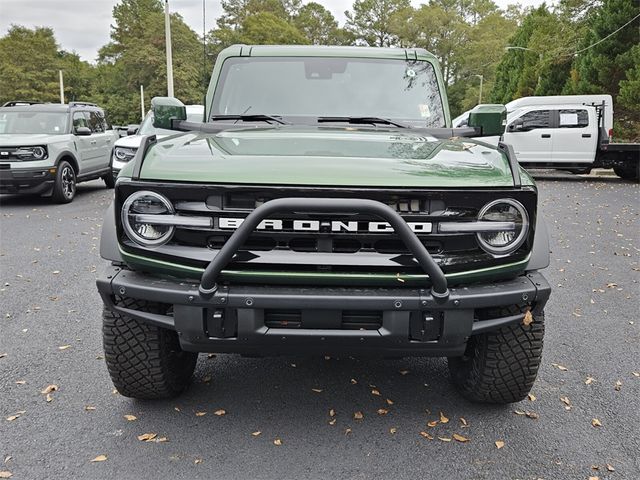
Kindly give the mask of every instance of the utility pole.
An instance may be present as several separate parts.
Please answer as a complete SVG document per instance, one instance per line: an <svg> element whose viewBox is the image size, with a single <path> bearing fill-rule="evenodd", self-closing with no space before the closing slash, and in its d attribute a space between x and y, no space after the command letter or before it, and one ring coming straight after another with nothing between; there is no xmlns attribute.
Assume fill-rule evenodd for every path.
<svg viewBox="0 0 640 480"><path fill-rule="evenodd" d="M478 104L480 104L482 103L482 99L483 81L483 75L479 74L477 74L473 75L477 77L480 79L479 90L479 97Z"/></svg>
<svg viewBox="0 0 640 480"><path fill-rule="evenodd" d="M167 93L168 97L174 97L174 88L173 79L172 60L171 37L170 22L169 1L165 0L165 29L166 51L167 75Z"/></svg>
<svg viewBox="0 0 640 480"><path fill-rule="evenodd" d="M140 91L141 111L141 120L144 120L145 114L144 95L144 88L142 84L140 86Z"/></svg>
<svg viewBox="0 0 640 480"><path fill-rule="evenodd" d="M60 98L60 103L62 104L66 103L64 101L64 91L63 74L62 70L59 70L59 78Z"/></svg>

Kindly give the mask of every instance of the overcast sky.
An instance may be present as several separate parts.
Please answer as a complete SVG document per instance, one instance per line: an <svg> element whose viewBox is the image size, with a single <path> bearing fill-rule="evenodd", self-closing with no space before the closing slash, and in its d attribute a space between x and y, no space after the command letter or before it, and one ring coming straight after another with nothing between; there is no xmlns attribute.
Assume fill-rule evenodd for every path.
<svg viewBox="0 0 640 480"><path fill-rule="evenodd" d="M98 49L109 41L112 8L119 0L0 0L0 36L4 36L12 23L29 27L46 26L53 28L57 41L64 50L77 52L83 60L95 61ZM170 0L170 8L172 12L180 13L188 24L200 35L202 31L202 0ZM344 24L344 11L349 10L354 1L350 0L315 0L329 9L340 23ZM220 0L206 0L207 17L206 26L209 31L215 24L215 20L221 13ZM502 8L511 3L519 3L526 6L539 6L543 0L494 0ZM411 0L414 5L428 2L428 0Z"/></svg>

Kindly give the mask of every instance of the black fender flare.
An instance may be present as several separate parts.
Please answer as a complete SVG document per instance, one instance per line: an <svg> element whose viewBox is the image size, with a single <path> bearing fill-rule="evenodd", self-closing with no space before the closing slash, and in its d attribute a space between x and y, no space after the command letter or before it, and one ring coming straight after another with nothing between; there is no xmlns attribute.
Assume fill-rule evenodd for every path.
<svg viewBox="0 0 640 480"><path fill-rule="evenodd" d="M533 245L529 261L526 267L526 271L540 270L549 266L550 262L550 245L548 231L545 221L539 214L536 219L535 234Z"/></svg>
<svg viewBox="0 0 640 480"><path fill-rule="evenodd" d="M116 225L116 220L114 208L115 202L112 202L106 211L103 220L100 243L100 255L103 259L115 262L124 262L124 261L120 253Z"/></svg>
<svg viewBox="0 0 640 480"><path fill-rule="evenodd" d="M66 157L68 157L72 160L72 164L77 176L79 173L79 166L80 166L77 158L76 155L69 150L65 150L61 152L60 152L57 157L55 161L55 166L57 167L62 159Z"/></svg>

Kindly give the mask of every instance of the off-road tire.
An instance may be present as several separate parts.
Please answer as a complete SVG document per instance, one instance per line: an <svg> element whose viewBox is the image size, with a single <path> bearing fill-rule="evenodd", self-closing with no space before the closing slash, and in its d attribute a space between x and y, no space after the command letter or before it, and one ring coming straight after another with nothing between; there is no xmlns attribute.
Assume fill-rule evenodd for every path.
<svg viewBox="0 0 640 480"><path fill-rule="evenodd" d="M54 185L52 197L53 202L62 204L71 202L75 196L77 187L76 178L76 173L72 165L63 159L57 167L56 176L54 181Z"/></svg>
<svg viewBox="0 0 640 480"><path fill-rule="evenodd" d="M177 332L149 325L124 315L110 311L105 307L103 313L103 343L107 367L113 383L120 394L129 397L147 400L171 398L176 396L185 390L189 384L196 364L198 353L186 352L180 348ZM163 313L160 305L144 301L129 299L121 299L118 305L128 308L156 313Z"/></svg>
<svg viewBox="0 0 640 480"><path fill-rule="evenodd" d="M532 324L526 325L521 323L501 328L495 331L473 336L469 340L464 356L448 358L448 364L453 384L464 397L475 402L502 404L522 401L530 391L536 378L542 355L544 331L544 312L538 315L534 315ZM504 312L506 316L514 312Z"/></svg>
<svg viewBox="0 0 640 480"><path fill-rule="evenodd" d="M107 189L113 189L115 186L115 180L112 173L111 172L107 174L106 174L101 177L104 182Z"/></svg>
<svg viewBox="0 0 640 480"><path fill-rule="evenodd" d="M619 177L627 180L638 181L640 178L640 163L636 165L614 166L613 169L615 174Z"/></svg>

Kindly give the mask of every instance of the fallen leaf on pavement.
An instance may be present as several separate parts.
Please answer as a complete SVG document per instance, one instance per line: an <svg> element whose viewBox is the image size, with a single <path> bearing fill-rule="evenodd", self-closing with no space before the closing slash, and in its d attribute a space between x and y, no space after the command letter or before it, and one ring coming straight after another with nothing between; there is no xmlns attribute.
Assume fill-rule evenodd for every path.
<svg viewBox="0 0 640 480"><path fill-rule="evenodd" d="M282 444L282 442L280 438L277 438L273 440L273 444L277 446L281 446Z"/></svg>
<svg viewBox="0 0 640 480"><path fill-rule="evenodd" d="M161 443L168 442L168 438L166 437L159 437L152 440L152 441L156 443Z"/></svg>
<svg viewBox="0 0 640 480"><path fill-rule="evenodd" d="M589 385L594 382L595 379L592 377L587 377L584 383L586 384L584 385Z"/></svg>
<svg viewBox="0 0 640 480"><path fill-rule="evenodd" d="M394 400L393 402L392 400L387 398L386 401L387 404L391 406L392 405L394 404Z"/></svg>
<svg viewBox="0 0 640 480"><path fill-rule="evenodd" d="M529 324L533 323L533 316L530 310L527 310L524 316L523 320L523 324L526 326L531 325Z"/></svg>
<svg viewBox="0 0 640 480"><path fill-rule="evenodd" d="M52 385L49 385L44 389L41 391L41 394L48 394L54 392L58 390L58 386L54 384L50 384Z"/></svg>
<svg viewBox="0 0 640 480"><path fill-rule="evenodd" d="M195 416L200 417L204 416L205 414L206 416L206 412L202 411L197 411L199 412L195 412Z"/></svg>
<svg viewBox="0 0 640 480"><path fill-rule="evenodd" d="M372 389L371 392L371 394L377 396L381 396L380 392L376 389Z"/></svg>
<svg viewBox="0 0 640 480"><path fill-rule="evenodd" d="M562 397L560 397L561 402L565 404L565 408L566 410L570 410L572 407L571 403L568 397L566 396Z"/></svg>
<svg viewBox="0 0 640 480"><path fill-rule="evenodd" d="M421 436L430 440L433 440L434 438L433 436L428 433L424 431L421 431L420 434Z"/></svg>
<svg viewBox="0 0 640 480"><path fill-rule="evenodd" d="M349 426L348 428L346 428L344 433L346 434L344 435L347 435L351 433L352 431L352 430Z"/></svg>
<svg viewBox="0 0 640 480"><path fill-rule="evenodd" d="M640 372L632 372L632 375L636 377L640 377Z"/></svg>
<svg viewBox="0 0 640 480"><path fill-rule="evenodd" d="M87 411L93 411L97 409L95 408L97 407L88 405L84 407L84 410Z"/></svg>
<svg viewBox="0 0 640 480"><path fill-rule="evenodd" d="M427 426L432 427L432 428L436 426L439 422L440 421L435 420L433 421L431 421L427 422Z"/></svg>
<svg viewBox="0 0 640 480"><path fill-rule="evenodd" d="M460 421L462 425L462 427L468 427L469 425L468 421L465 418L461 417L460 416Z"/></svg>
<svg viewBox="0 0 640 480"><path fill-rule="evenodd" d="M151 441L157 437L157 434L155 433L147 433L140 435L136 438L140 441L144 441L147 442Z"/></svg>
<svg viewBox="0 0 640 480"><path fill-rule="evenodd" d="M334 409L330 409L329 411L329 415L330 417L334 417L336 414L335 410Z"/></svg>
<svg viewBox="0 0 640 480"><path fill-rule="evenodd" d="M568 368L562 365L556 363L552 363L551 365L557 368L562 371L568 371Z"/></svg>
<svg viewBox="0 0 640 480"><path fill-rule="evenodd" d="M358 411L354 413L353 417L357 420L362 420L364 417L363 413L360 411Z"/></svg>
<svg viewBox="0 0 640 480"><path fill-rule="evenodd" d="M261 435L262 432L260 431L255 431L250 434L255 437L256 437L260 435Z"/></svg>
<svg viewBox="0 0 640 480"><path fill-rule="evenodd" d="M591 422L591 423L593 427L598 427L602 426L602 424L599 419L595 418L593 418Z"/></svg>
<svg viewBox="0 0 640 480"><path fill-rule="evenodd" d="M621 391L620 390L622 386L622 382L619 380L618 379L615 383L615 387L613 388L617 391Z"/></svg>
<svg viewBox="0 0 640 480"><path fill-rule="evenodd" d="M449 418L446 417L443 413L444 412L440 412L440 422L444 424L448 423L449 422Z"/></svg>
<svg viewBox="0 0 640 480"><path fill-rule="evenodd" d="M469 440L468 438L463 436L456 433L454 433L453 436L454 439L459 442L462 443L468 442Z"/></svg>
<svg viewBox="0 0 640 480"><path fill-rule="evenodd" d="M203 460L199 458L197 458L194 460L194 464L198 465L198 464L202 463Z"/></svg>
<svg viewBox="0 0 640 480"><path fill-rule="evenodd" d="M452 440L451 438L445 437L438 437L438 439L444 442L451 442Z"/></svg>
<svg viewBox="0 0 640 480"><path fill-rule="evenodd" d="M536 396L530 393L527 396L529 400L530 401L532 402L536 400Z"/></svg>
<svg viewBox="0 0 640 480"><path fill-rule="evenodd" d="M350 380L351 384L356 384L358 383L356 379L353 378Z"/></svg>
<svg viewBox="0 0 640 480"><path fill-rule="evenodd" d="M498 440L494 442L497 449L500 449L504 447L505 446L505 442L500 440Z"/></svg>
<svg viewBox="0 0 640 480"><path fill-rule="evenodd" d="M7 353L0 353L0 358L3 358L7 356Z"/></svg>
<svg viewBox="0 0 640 480"><path fill-rule="evenodd" d="M327 423L332 426L336 424L337 420L338 419L334 418L332 419Z"/></svg>
<svg viewBox="0 0 640 480"><path fill-rule="evenodd" d="M134 415L126 414L128 415L124 415L124 418L128 421L133 421L137 420L137 417Z"/></svg>
<svg viewBox="0 0 640 480"><path fill-rule="evenodd" d="M409 372L409 370L405 370L407 369L403 370L400 370L399 373L404 376L405 374L406 376Z"/></svg>
<svg viewBox="0 0 640 480"><path fill-rule="evenodd" d="M612 465L608 464L606 464L606 467L609 472L614 472L615 470L615 469Z"/></svg>
<svg viewBox="0 0 640 480"><path fill-rule="evenodd" d="M321 393L323 390L322 389L312 388L312 391L316 393Z"/></svg>
<svg viewBox="0 0 640 480"><path fill-rule="evenodd" d="M23 385L27 383L25 380L17 380L15 383L18 385Z"/></svg>
<svg viewBox="0 0 640 480"><path fill-rule="evenodd" d="M108 457L106 455L102 454L95 457L94 459L90 460L90 462L101 462L106 461Z"/></svg>
<svg viewBox="0 0 640 480"><path fill-rule="evenodd" d="M214 412L214 415L219 416L224 416L226 413L227 412L223 409L219 409Z"/></svg>
<svg viewBox="0 0 640 480"><path fill-rule="evenodd" d="M393 427L389 429L390 434L395 434L397 432L397 428L395 427Z"/></svg>
<svg viewBox="0 0 640 480"><path fill-rule="evenodd" d="M10 422L15 420L21 416L23 414L27 412L25 411L19 411L6 418L6 420Z"/></svg>
<svg viewBox="0 0 640 480"><path fill-rule="evenodd" d="M390 411L387 409L381 408L377 410L378 415L385 415Z"/></svg>

